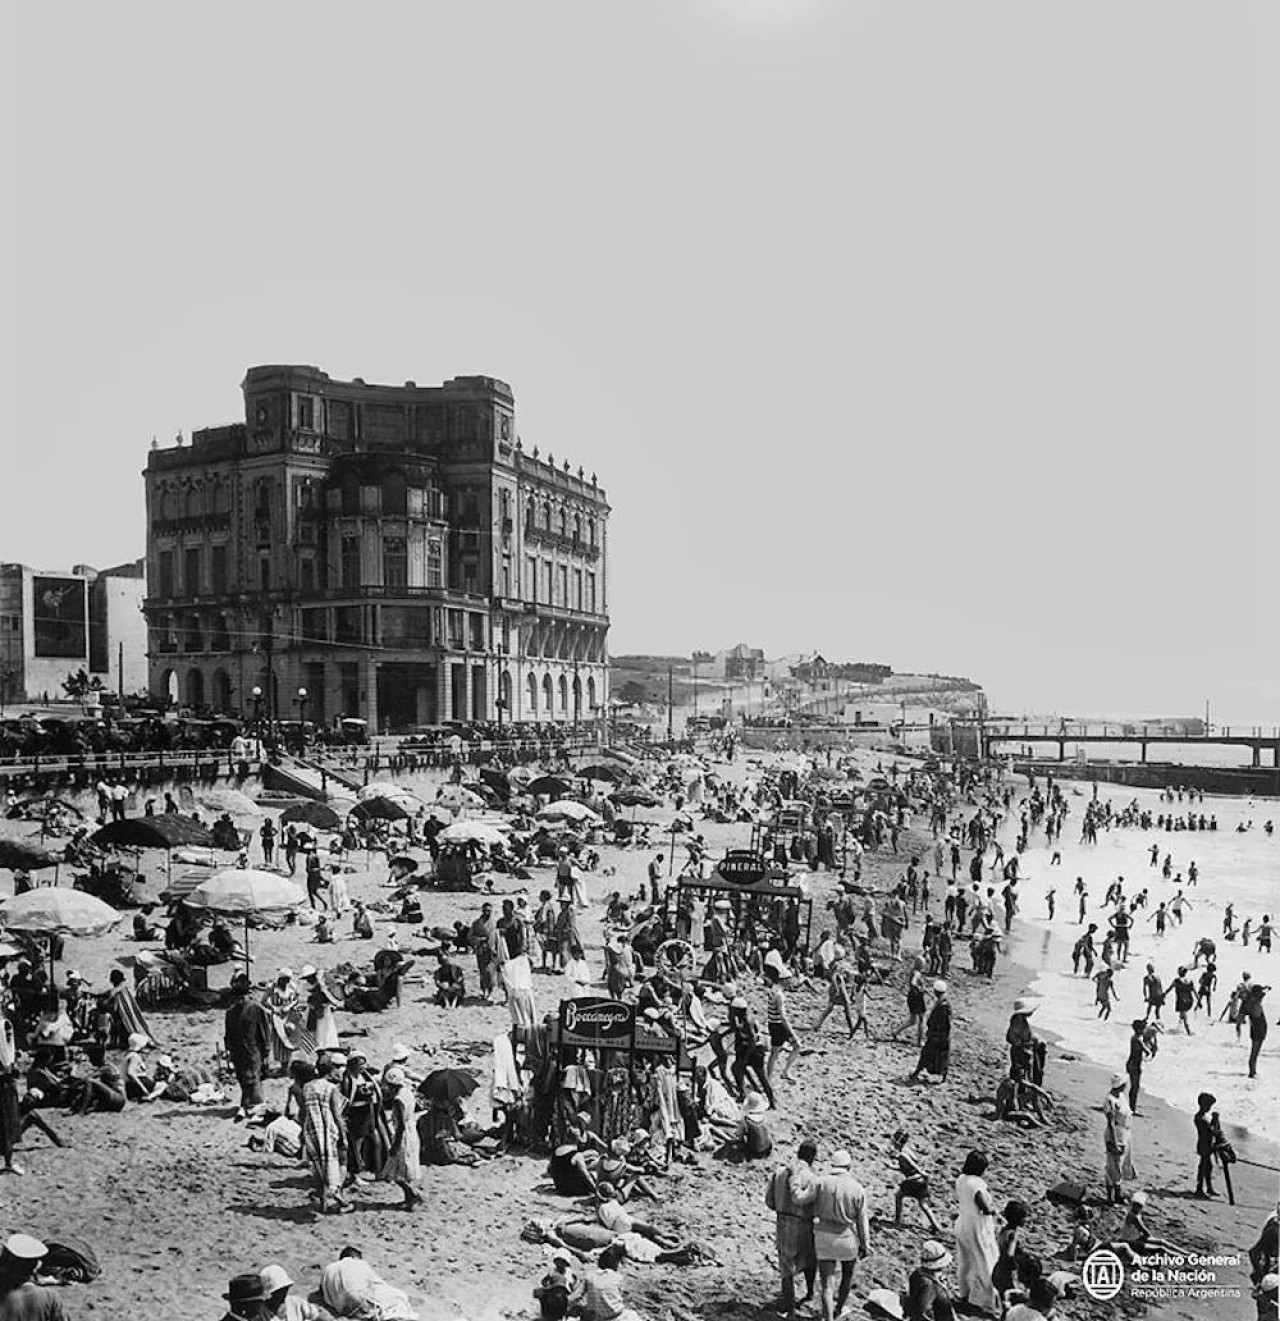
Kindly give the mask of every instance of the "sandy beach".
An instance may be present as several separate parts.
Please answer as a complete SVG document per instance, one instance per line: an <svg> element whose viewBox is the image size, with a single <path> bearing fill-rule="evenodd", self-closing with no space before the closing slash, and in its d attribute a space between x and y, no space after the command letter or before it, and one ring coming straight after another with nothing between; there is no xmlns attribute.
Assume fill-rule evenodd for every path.
<svg viewBox="0 0 1280 1321"><path fill-rule="evenodd" d="M58 1151L41 1134L26 1134L19 1157L27 1174L0 1182L9 1227L51 1237L63 1229L90 1240L105 1266L98 1282L65 1290L70 1315L115 1318L152 1310L198 1321L222 1316L221 1296L230 1275L278 1261L307 1293L344 1244L356 1244L386 1279L407 1290L421 1317L486 1321L534 1315L531 1291L545 1268L544 1252L519 1236L527 1220L552 1221L570 1212L546 1180L546 1155L512 1153L475 1168L424 1168L425 1212L406 1216L391 1184L358 1189L355 1215L318 1219L308 1200L303 1166L248 1150L246 1127L233 1120L234 1104L209 1109L162 1102L84 1118L48 1115L69 1147ZM912 1085L915 1046L848 1036L832 1018L779 1090L779 1108L769 1118L778 1157L788 1157L802 1136L813 1135L823 1155L847 1147L873 1207L872 1254L855 1272L854 1301L874 1288L902 1288L927 1232L910 1206L903 1228L891 1225L896 1172L888 1136L905 1124L930 1168L945 1229L955 1214L952 1185L966 1151L981 1147L992 1157L987 1178L999 1206L1017 1196L1033 1206L1027 1245L1048 1260L1069 1240L1071 1214L1043 1197L1060 1180L1081 1178L1100 1191L1103 1149L1100 1109L1111 1067L1053 1044L1045 1082L1057 1103L1051 1127L1033 1134L992 1121L992 1095L1008 1061L1003 1036L1013 998L1036 987L1035 928L1019 924L992 981L969 975L967 947L958 943L950 980L955 1013L951 1075L944 1085ZM660 1180L660 1205L644 1207L651 1218L710 1249L719 1266L627 1266L627 1299L646 1318L764 1321L778 1292L771 1217L763 1202L765 1174L774 1165L731 1164L703 1155ZM1189 1248L1235 1253L1248 1247L1275 1201L1276 1175L1236 1165L1237 1206L1194 1201L1194 1140L1189 1113L1149 1099L1136 1123L1135 1160L1156 1232ZM397 1042L411 1046L414 1071L461 1061L489 1070L491 1039L509 1026L507 1009L472 998L449 1017L432 1005L423 983L406 985L402 1006L377 1015L338 1015L344 1043L357 1039L379 1065ZM268 981L279 967L367 960L380 943L354 942L346 918L335 946L317 946L305 925L253 932L254 981ZM638 890L652 852L605 847L600 872L587 874L583 927L591 967L602 977L601 921L608 892ZM150 1016L163 1050L181 1061L209 1063L222 1036L222 1012L184 1010ZM120 957L137 951L122 934L93 941L69 940L58 976L75 967L101 988ZM899 841L899 851L867 854L863 881L887 890L915 852L928 859L933 838L915 827ZM1169 1317L1251 1315L1247 1263L1221 1272L1221 1283L1242 1290L1229 1309L1187 1298L1162 1307ZM472 919L480 901L477 895L423 893L427 927ZM878 1038L904 1019L904 993L898 985L877 989L868 1015ZM831 923L825 906L838 890L834 874L805 874L814 903L814 936ZM351 876L351 896L375 904L386 895L384 861ZM747 826L698 823L713 857L745 843ZM821 989L790 994L791 1017L803 1034L826 1002ZM537 975L534 989L541 1014L573 990L560 975ZM1280 1152L1259 1138L1236 1143L1248 1159L1280 1167ZM1067 1317L1114 1316L1115 1305L1083 1299L1065 1304ZM489 1123L487 1071L471 1112ZM534 897L553 877L551 868L539 868L527 888ZM1119 1227L1120 1213L1099 1212L1098 1232ZM757 772L740 760L717 771L736 777ZM642 814L660 827L672 820L668 806ZM284 1083L267 1083L268 1102L283 1105ZM915 919L903 948L918 949L920 923ZM434 793L431 779L410 776L409 786ZM397 926L402 946L414 950L411 929ZM749 995L763 1015L763 991L757 985ZM467 958L468 992L475 991L474 964ZM164 886L152 863L150 893ZM375 910L380 935L393 925Z"/></svg>

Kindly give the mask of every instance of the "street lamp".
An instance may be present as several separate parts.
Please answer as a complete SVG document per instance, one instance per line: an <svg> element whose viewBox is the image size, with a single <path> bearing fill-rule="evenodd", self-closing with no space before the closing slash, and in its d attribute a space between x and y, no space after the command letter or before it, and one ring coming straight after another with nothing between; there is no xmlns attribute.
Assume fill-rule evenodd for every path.
<svg viewBox="0 0 1280 1321"><path fill-rule="evenodd" d="M251 690L254 706L254 724L257 738L261 741L262 733L262 726L261 715L263 695L262 687L255 685Z"/></svg>
<svg viewBox="0 0 1280 1321"><path fill-rule="evenodd" d="M307 688L300 686L297 691L297 698L299 709L299 749L300 753L306 749L306 732L305 728L306 718L306 709L308 698Z"/></svg>

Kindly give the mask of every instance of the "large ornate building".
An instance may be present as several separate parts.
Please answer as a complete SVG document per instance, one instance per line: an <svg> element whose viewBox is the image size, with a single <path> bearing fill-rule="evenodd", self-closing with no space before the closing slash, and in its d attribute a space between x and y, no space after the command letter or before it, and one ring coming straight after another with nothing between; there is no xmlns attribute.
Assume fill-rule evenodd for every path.
<svg viewBox="0 0 1280 1321"><path fill-rule="evenodd" d="M340 382L311 366L251 367L243 383L245 422L195 431L190 443L151 451L147 468L149 668L152 693L195 707L274 719L363 717L373 730L397 732L459 720L584 722L602 717L607 700L607 499L595 476L521 447L510 387L490 377L459 377L433 388Z"/></svg>

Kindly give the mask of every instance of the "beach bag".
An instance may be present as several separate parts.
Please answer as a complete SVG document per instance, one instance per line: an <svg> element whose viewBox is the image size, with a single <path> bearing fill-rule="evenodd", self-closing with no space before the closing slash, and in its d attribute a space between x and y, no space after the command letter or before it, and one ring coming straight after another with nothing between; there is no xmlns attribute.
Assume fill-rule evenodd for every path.
<svg viewBox="0 0 1280 1321"><path fill-rule="evenodd" d="M59 1233L45 1236L47 1252L40 1265L40 1275L54 1279L63 1284L91 1282L101 1274L101 1266L93 1249L86 1241L74 1235Z"/></svg>

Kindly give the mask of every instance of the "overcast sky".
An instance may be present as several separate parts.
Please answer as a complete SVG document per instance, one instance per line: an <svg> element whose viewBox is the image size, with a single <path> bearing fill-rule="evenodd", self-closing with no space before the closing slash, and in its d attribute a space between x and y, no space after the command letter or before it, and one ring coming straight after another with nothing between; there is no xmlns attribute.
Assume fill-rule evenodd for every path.
<svg viewBox="0 0 1280 1321"><path fill-rule="evenodd" d="M597 472L612 498L612 650L681 653L736 643L974 676L1001 710L1195 712L1280 723L1277 591L1277 114L1274 4L1115 0L1065 5L829 0L635 0L409 4L28 5L7 7L6 403L0 556L50 568L133 559L144 550L141 472L151 438L240 418L242 373L251 363L313 363L335 376L394 382L490 373L513 384L523 441Z"/></svg>

